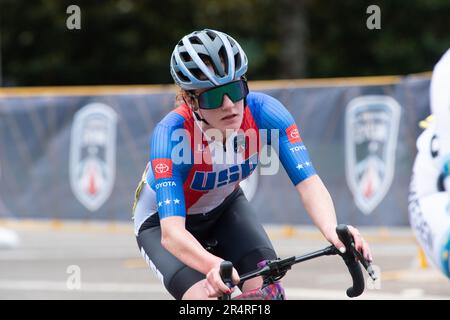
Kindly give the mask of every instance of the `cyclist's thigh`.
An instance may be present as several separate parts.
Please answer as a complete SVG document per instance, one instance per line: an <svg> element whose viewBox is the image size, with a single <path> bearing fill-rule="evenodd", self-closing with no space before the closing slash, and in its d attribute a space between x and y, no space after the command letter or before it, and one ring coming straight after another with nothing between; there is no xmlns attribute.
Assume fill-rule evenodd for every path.
<svg viewBox="0 0 450 320"><path fill-rule="evenodd" d="M172 296L176 299L181 299L186 291L196 283L205 278L203 274L193 269L188 267L169 252L161 245L161 230L160 226L154 226L147 229L141 229L137 237L138 246L144 258Z"/></svg>
<svg viewBox="0 0 450 320"><path fill-rule="evenodd" d="M268 259L276 259L276 254L269 238L258 219L252 207L241 190L240 193L230 205L215 224L213 232L214 236L218 241L217 253L224 259L229 260L233 263L239 274L243 274L255 270L258 262Z"/></svg>

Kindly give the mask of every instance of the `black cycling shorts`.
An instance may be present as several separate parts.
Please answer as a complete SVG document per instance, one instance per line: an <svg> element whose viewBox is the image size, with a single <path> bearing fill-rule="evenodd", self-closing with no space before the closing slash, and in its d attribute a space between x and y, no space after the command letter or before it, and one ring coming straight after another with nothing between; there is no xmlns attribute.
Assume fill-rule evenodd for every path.
<svg viewBox="0 0 450 320"><path fill-rule="evenodd" d="M187 215L186 220L186 229L203 245L212 240L216 240L217 244L210 252L215 255L232 262L234 266L240 275L256 270L258 262L267 259L275 259L276 255L272 245L262 226L258 221L255 213L241 189L237 188L219 206L207 213L203 214ZM205 279L205 275L185 265L161 245L161 230L158 214L152 214L142 225L137 236L137 240L140 251L145 253L147 261L162 279L165 287L175 299L181 299L186 291L197 282Z"/></svg>

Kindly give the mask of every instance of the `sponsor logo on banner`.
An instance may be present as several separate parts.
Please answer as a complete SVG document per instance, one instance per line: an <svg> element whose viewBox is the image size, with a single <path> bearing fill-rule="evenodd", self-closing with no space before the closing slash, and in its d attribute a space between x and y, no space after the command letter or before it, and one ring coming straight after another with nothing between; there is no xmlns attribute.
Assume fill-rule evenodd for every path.
<svg viewBox="0 0 450 320"><path fill-rule="evenodd" d="M389 189L393 179L395 163L395 155L400 118L401 107L392 97L386 96L371 95L356 98L350 101L346 109L346 140L345 144L346 150L346 177L356 205L366 215L370 214L384 198Z"/></svg>
<svg viewBox="0 0 450 320"><path fill-rule="evenodd" d="M112 191L115 179L116 136L117 122L117 115L113 109L106 104L98 103L92 103L85 106L75 114L72 126L70 152L70 162L69 167L71 188L77 199L90 211L95 211L102 206L109 197Z"/></svg>
<svg viewBox="0 0 450 320"><path fill-rule="evenodd" d="M291 144L298 143L302 142L298 129L295 123L286 129L286 133L289 141Z"/></svg>
<svg viewBox="0 0 450 320"><path fill-rule="evenodd" d="M152 161L152 167L155 178L155 179L166 178L170 178L173 176L172 169L172 160L168 158L159 158Z"/></svg>

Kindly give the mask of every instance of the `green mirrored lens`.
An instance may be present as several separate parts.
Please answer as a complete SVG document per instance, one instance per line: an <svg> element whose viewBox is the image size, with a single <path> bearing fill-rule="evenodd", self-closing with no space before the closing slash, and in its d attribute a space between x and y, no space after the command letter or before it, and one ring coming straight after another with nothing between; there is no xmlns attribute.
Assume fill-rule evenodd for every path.
<svg viewBox="0 0 450 320"><path fill-rule="evenodd" d="M245 97L245 93L242 86L242 82L241 81L237 81L239 82L231 83L234 85L229 87L227 92L226 92L231 100L234 102L236 102L244 98Z"/></svg>
<svg viewBox="0 0 450 320"><path fill-rule="evenodd" d="M218 108L221 106L223 98L223 94L215 89L204 92L204 93L200 94L200 95L198 99L199 105L200 108L207 109L213 109Z"/></svg>
<svg viewBox="0 0 450 320"><path fill-rule="evenodd" d="M222 86L210 89L200 94L198 99L199 103L199 107L205 109L215 109L221 107L223 100L224 95L227 94L230 99L234 102L236 102L244 98L248 92L245 84L243 80L238 80L240 81L235 81Z"/></svg>

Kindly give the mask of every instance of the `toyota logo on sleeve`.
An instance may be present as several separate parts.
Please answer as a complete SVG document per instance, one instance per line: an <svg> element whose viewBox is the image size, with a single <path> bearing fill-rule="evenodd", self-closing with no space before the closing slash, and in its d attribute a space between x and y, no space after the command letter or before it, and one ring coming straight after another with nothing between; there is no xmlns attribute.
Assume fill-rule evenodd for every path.
<svg viewBox="0 0 450 320"><path fill-rule="evenodd" d="M298 138L299 138L299 134L298 129L293 129L295 130L291 131L290 136L295 139Z"/></svg>
<svg viewBox="0 0 450 320"><path fill-rule="evenodd" d="M169 171L169 166L165 164L160 163L155 166L155 172L161 174L166 172Z"/></svg>
<svg viewBox="0 0 450 320"><path fill-rule="evenodd" d="M155 178L155 179L166 178L170 178L173 176L172 169L172 160L168 158L159 158L152 161L152 166Z"/></svg>
<svg viewBox="0 0 450 320"><path fill-rule="evenodd" d="M286 129L286 132L289 142L293 144L302 142L298 129L295 123L294 123Z"/></svg>

